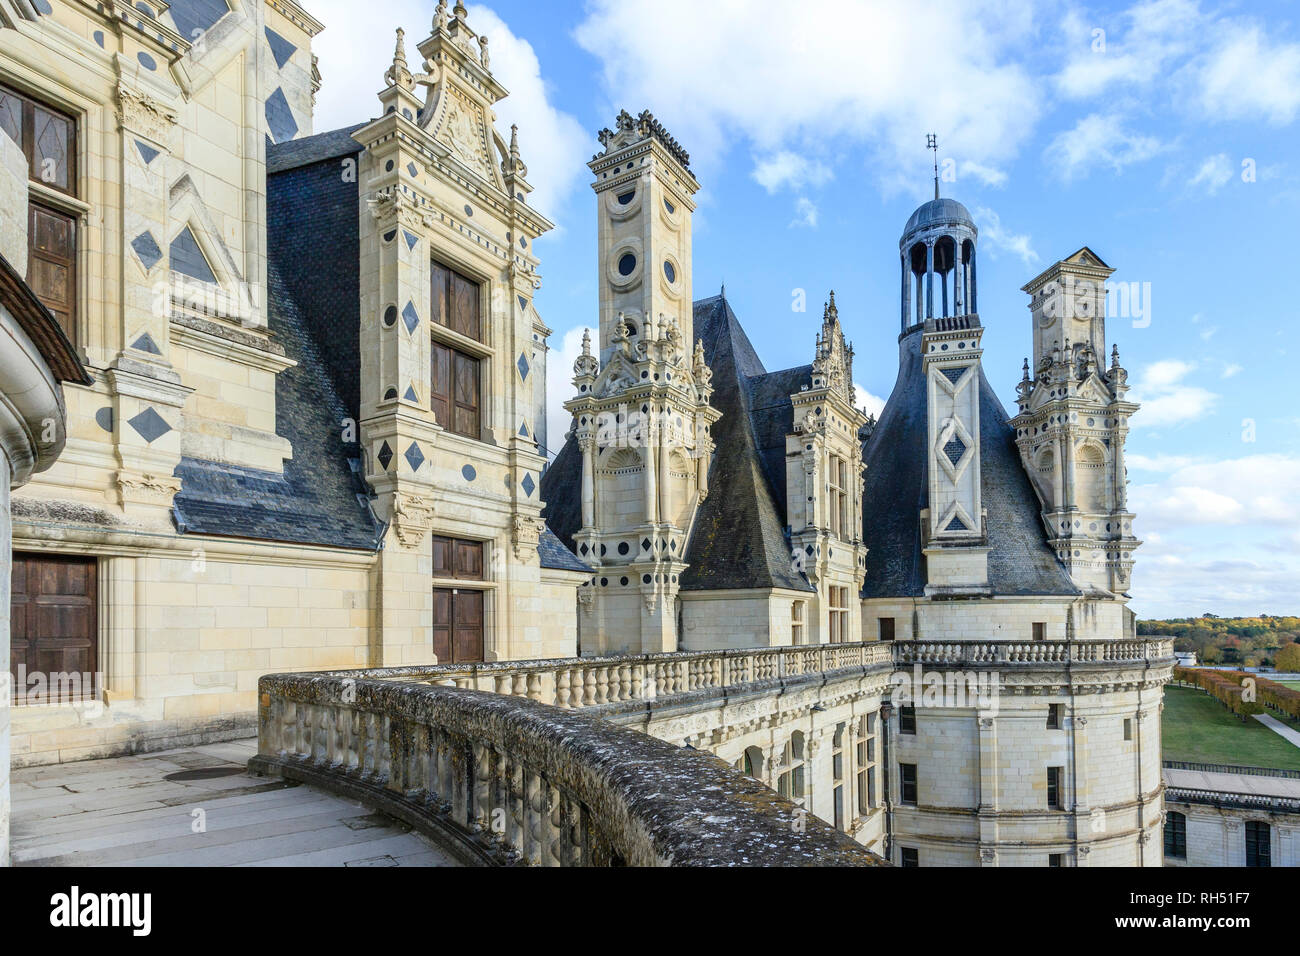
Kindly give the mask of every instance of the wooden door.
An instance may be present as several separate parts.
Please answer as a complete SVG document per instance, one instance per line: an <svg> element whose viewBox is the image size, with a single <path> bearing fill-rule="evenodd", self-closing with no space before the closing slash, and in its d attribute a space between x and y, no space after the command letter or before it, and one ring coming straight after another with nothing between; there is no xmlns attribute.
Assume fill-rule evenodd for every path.
<svg viewBox="0 0 1300 956"><path fill-rule="evenodd" d="M433 650L440 664L447 663L456 664L484 662L484 595L481 591L435 588L433 615Z"/></svg>
<svg viewBox="0 0 1300 956"><path fill-rule="evenodd" d="M97 564L94 558L15 554L13 560L11 614L11 670L16 698L22 697L26 689L38 690L32 679L37 674L43 675L45 689L63 700L87 699L93 696L97 663Z"/></svg>

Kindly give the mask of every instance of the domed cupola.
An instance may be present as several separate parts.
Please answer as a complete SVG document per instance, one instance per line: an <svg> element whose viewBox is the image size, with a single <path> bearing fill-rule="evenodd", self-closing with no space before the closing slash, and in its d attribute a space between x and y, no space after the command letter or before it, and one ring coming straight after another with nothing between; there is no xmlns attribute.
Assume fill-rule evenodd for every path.
<svg viewBox="0 0 1300 956"><path fill-rule="evenodd" d="M930 319L956 318L977 313L976 282L976 250L978 231L969 212L963 204L953 199L940 197L936 159L935 198L919 207L909 218L900 241L901 289L901 328L903 332Z"/></svg>

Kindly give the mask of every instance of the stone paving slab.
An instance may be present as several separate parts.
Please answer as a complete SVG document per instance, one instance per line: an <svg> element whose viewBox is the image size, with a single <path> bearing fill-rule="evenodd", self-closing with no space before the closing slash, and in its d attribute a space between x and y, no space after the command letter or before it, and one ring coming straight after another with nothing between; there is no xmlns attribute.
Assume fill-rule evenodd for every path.
<svg viewBox="0 0 1300 956"><path fill-rule="evenodd" d="M242 767L256 752L256 741L237 741L159 753L15 770L12 775L11 846L14 866L454 866L456 862L406 825L371 812L358 803L305 786L250 776ZM225 769L237 772L208 779L169 781L165 777L183 770ZM194 809L204 810L205 832L193 833Z"/></svg>

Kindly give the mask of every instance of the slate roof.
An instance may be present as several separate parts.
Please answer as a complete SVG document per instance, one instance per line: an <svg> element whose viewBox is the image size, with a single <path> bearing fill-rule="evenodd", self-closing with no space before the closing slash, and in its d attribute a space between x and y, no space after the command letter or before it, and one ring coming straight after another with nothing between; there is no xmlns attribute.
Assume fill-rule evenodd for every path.
<svg viewBox="0 0 1300 956"><path fill-rule="evenodd" d="M548 527L544 529L539 538L538 548L541 567L551 569L564 570L591 573L594 569L577 558Z"/></svg>
<svg viewBox="0 0 1300 956"><path fill-rule="evenodd" d="M864 541L869 549L863 598L923 597L926 577L925 560L921 552L920 510L928 505L926 388L920 351L923 327L918 326L900 339L899 377L871 437L865 442ZM989 581L995 595L1076 595L1081 593L1046 542L1038 499L1022 466L1007 413L981 370L980 381L980 435L982 499L986 511Z"/></svg>
<svg viewBox="0 0 1300 956"><path fill-rule="evenodd" d="M274 144L268 145L266 162L268 176L299 167L359 153L363 147L350 135L368 123L362 123L348 127Z"/></svg>
<svg viewBox="0 0 1300 956"><path fill-rule="evenodd" d="M359 472L359 446L342 442L342 420L348 416L307 327L307 319L284 283L274 257L268 267L268 312L270 329L298 365L279 374L276 381L276 433L292 442L293 458L285 460L282 474L184 457L174 474L182 479L182 488L174 500L174 518L180 532L367 550L379 548L382 525L375 519L367 503L367 490Z"/></svg>
<svg viewBox="0 0 1300 956"><path fill-rule="evenodd" d="M694 327L714 376L712 405L724 414L711 431L716 448L709 474L709 496L699 510L684 556L690 566L681 579L681 590L725 590L778 587L806 591L813 590L805 576L792 570L785 509L784 438L792 426L793 413L789 395L811 381L809 366L768 374L725 297L719 296L694 303ZM581 524L581 456L571 435L542 479L542 497L547 503L546 520L559 539L570 547Z"/></svg>

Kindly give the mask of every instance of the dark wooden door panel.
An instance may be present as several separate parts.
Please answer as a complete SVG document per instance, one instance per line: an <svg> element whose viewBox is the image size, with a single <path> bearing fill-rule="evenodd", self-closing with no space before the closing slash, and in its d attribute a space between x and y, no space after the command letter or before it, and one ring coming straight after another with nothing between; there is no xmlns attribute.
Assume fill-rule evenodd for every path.
<svg viewBox="0 0 1300 956"><path fill-rule="evenodd" d="M434 589L433 626L433 651L440 663L478 663L484 661L484 592L455 589Z"/></svg>
<svg viewBox="0 0 1300 956"><path fill-rule="evenodd" d="M451 590L434 589L433 622L433 652L440 664L452 662L452 629L453 619L452 614L453 594Z"/></svg>
<svg viewBox="0 0 1300 956"><path fill-rule="evenodd" d="M94 559L26 554L14 554L11 607L11 670L16 682L15 690L19 696L31 685L30 675L43 674L48 688L59 686L60 680L56 675L81 675L79 683L83 697L93 693L94 674L97 669L97 563ZM25 669L27 682L20 681L20 669Z"/></svg>
<svg viewBox="0 0 1300 956"><path fill-rule="evenodd" d="M483 635L484 613L483 592L458 591L455 596L455 647L454 651L456 663L480 662L484 660Z"/></svg>

